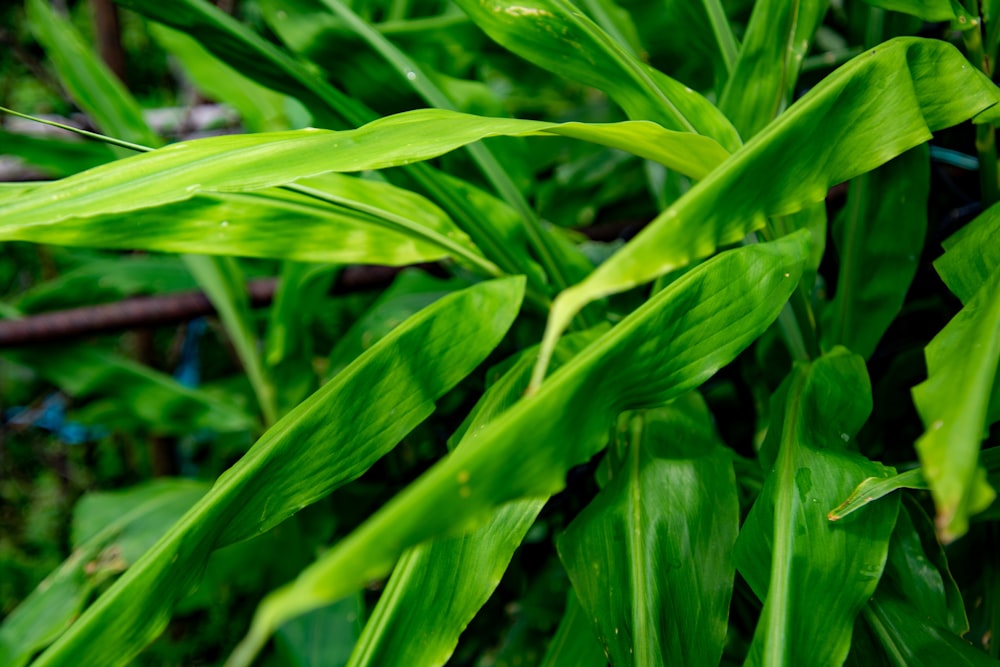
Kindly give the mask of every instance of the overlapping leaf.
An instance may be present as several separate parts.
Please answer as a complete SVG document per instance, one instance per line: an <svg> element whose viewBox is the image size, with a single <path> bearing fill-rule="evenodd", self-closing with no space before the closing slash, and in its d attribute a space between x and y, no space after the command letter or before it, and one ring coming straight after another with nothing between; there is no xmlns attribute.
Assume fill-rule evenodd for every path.
<svg viewBox="0 0 1000 667"><path fill-rule="evenodd" d="M739 138L729 121L701 95L643 63L627 51L568 0L492 0L486 1L458 0L457 4L495 41L520 56L548 70L602 90L618 103L632 119L648 119L672 130L698 133L713 138L731 152L739 146Z"/></svg>
<svg viewBox="0 0 1000 667"><path fill-rule="evenodd" d="M211 550L263 533L308 504L322 498L338 486L358 476L434 410L434 401L472 370L499 341L518 312L524 280L513 278L485 283L448 296L407 321L270 429L238 463L220 477L209 493L105 593L38 661L35 665L123 665L163 630L174 602L198 576Z"/></svg>
<svg viewBox="0 0 1000 667"><path fill-rule="evenodd" d="M549 495L563 487L566 470L590 457L604 445L608 428L621 410L657 405L698 385L731 360L772 322L798 281L808 250L808 234L802 231L780 241L726 252L693 270L654 297L559 370L537 394L522 400L425 474L285 588L270 595L261 606L248 636L231 658L230 665L247 665L276 626L286 619L350 593L374 577L383 576L404 549L438 535L466 531L483 521L493 508L513 500Z"/></svg>
<svg viewBox="0 0 1000 667"><path fill-rule="evenodd" d="M34 653L48 645L72 623L97 585L129 566L209 489L206 484L185 480L160 480L119 493L84 497L77 506L72 555L5 619L0 627L0 663L8 667L20 667L28 662ZM101 504L111 507L112 511L98 514Z"/></svg>
<svg viewBox="0 0 1000 667"><path fill-rule="evenodd" d="M827 510L866 477L888 476L892 471L846 449L845 443L855 436L871 410L871 392L863 360L841 347L809 364L797 364L772 399L771 418L764 450L776 454L775 465L740 533L736 549L736 565L764 606L747 660L747 664L840 664L848 654L855 616L875 590L884 565L898 507L896 497L874 505L854 517L850 525L828 522Z"/></svg>
<svg viewBox="0 0 1000 667"><path fill-rule="evenodd" d="M934 131L976 116L1000 102L1000 90L982 74L970 68L958 50L942 41L899 37L865 53L828 76L724 164L658 217L618 253L595 270L585 281L563 292L554 302L541 359L571 318L587 302L637 286L713 253L718 246L737 242L749 232L762 227L769 216L789 214L824 199L830 186L868 171L928 140ZM941 90L955 91L943 99ZM540 367L533 384L541 382Z"/></svg>

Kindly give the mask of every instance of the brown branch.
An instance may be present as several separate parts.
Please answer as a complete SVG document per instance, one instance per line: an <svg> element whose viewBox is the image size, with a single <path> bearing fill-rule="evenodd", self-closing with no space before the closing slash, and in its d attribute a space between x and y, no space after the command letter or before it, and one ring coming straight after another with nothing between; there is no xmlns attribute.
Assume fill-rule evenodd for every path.
<svg viewBox="0 0 1000 667"><path fill-rule="evenodd" d="M87 336L120 332L126 330L179 324L198 317L214 314L215 310L205 294L197 291L128 298L117 302L44 313L11 320L0 320L0 348L6 348L60 342ZM344 268L334 286L332 293L350 293L386 287L402 268L377 266ZM247 286L251 305L256 308L268 305L273 299L277 283L276 279L270 278L250 281Z"/></svg>

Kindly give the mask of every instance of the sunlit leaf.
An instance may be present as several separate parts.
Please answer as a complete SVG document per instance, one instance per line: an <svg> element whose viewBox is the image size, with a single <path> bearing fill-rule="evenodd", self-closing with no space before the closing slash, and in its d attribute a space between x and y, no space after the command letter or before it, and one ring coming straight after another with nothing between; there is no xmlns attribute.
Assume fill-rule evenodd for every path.
<svg viewBox="0 0 1000 667"><path fill-rule="evenodd" d="M994 241L1000 237L1000 205L994 205L960 230L946 239L942 244L945 250L944 254L934 262L935 268L947 286L964 304L969 302L983 284L987 282L993 272L1000 264L1000 245Z"/></svg>
<svg viewBox="0 0 1000 667"><path fill-rule="evenodd" d="M541 360L574 314L587 302L640 285L714 252L718 246L736 242L765 224L767 217L788 214L824 199L830 186L866 172L929 139L933 131L958 123L998 104L1000 93L994 84L968 65L963 56L948 43L914 38L897 38L865 53L827 77L724 164L688 192L581 283L561 293L553 305ZM942 99L941 90L956 91Z"/></svg>
<svg viewBox="0 0 1000 667"><path fill-rule="evenodd" d="M457 4L495 41L520 56L546 69L604 91L622 107L630 118L656 121L668 129L683 132L695 132L713 138L729 151L735 150L741 143L729 121L701 95L643 63L627 51L568 0L492 0L486 1L458 0Z"/></svg>
<svg viewBox="0 0 1000 667"><path fill-rule="evenodd" d="M557 371L536 395L523 399L466 445L455 450L286 587L271 594L260 606L250 633L230 659L230 665L246 665L281 621L343 596L388 571L403 549L442 534L469 531L495 507L512 500L550 495L564 486L566 470L590 458L605 445L608 427L622 410L656 405L699 385L738 354L773 321L799 279L808 249L808 236L804 231L775 243L757 245L724 253L694 269L654 297Z"/></svg>
<svg viewBox="0 0 1000 667"><path fill-rule="evenodd" d="M212 490L78 619L61 638L38 659L36 666L93 664L124 665L166 626L172 606L198 576L210 551L262 533L363 472L433 411L434 401L476 367L501 339L518 311L524 280L514 278L484 283L442 299L403 324L270 429L243 458L219 478Z"/></svg>

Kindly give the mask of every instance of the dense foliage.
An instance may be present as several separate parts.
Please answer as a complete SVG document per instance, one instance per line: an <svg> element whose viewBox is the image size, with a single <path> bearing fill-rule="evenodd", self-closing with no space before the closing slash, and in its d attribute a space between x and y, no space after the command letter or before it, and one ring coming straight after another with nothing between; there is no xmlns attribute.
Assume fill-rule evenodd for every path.
<svg viewBox="0 0 1000 667"><path fill-rule="evenodd" d="M991 0L667 0L247 0L218 7L203 0L27 1L2 7L0 101L7 109L0 150L20 180L0 183L2 325L31 324L39 314L87 304L91 317L137 305L128 299L201 289L217 315L173 326L77 339L32 340L0 351L5 426L0 453L0 665L266 665L988 665L1000 656L1000 513L995 495L1000 399L1000 196L995 138L1000 92L991 80L1000 36L1000 4ZM405 267L377 290L351 288L359 267Z"/></svg>

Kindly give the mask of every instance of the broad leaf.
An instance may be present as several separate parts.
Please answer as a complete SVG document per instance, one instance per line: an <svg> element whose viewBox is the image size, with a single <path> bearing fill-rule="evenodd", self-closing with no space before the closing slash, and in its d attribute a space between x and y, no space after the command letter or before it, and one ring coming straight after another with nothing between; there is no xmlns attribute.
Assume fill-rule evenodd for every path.
<svg viewBox="0 0 1000 667"><path fill-rule="evenodd" d="M996 268L965 306L934 338L925 349L929 379L912 389L914 401L926 430L916 444L925 477L929 483L937 510L937 528L940 539L946 543L965 534L969 516L988 507L996 495L985 479L985 471L977 464L1000 358L1000 268Z"/></svg>
<svg viewBox="0 0 1000 667"><path fill-rule="evenodd" d="M912 15L929 22L953 21L961 17L967 20L971 17L958 0L864 0L868 4L885 9Z"/></svg>
<svg viewBox="0 0 1000 667"><path fill-rule="evenodd" d="M74 512L74 550L70 557L0 624L0 663L8 667L22 667L38 651L54 641L75 619L96 587L128 567L207 491L207 484L184 480L159 480L121 492L87 495L80 500Z"/></svg>
<svg viewBox="0 0 1000 667"><path fill-rule="evenodd" d="M840 265L834 299L823 315L824 346L828 349L840 344L867 359L874 353L878 341L898 314L917 269L927 225L927 206L930 182L929 157L925 146L907 152L883 166L852 181L846 205L834 224L834 237L839 256Z"/></svg>
<svg viewBox="0 0 1000 667"><path fill-rule="evenodd" d="M343 596L388 571L403 549L442 534L467 531L485 519L493 508L513 500L550 495L563 487L567 469L590 458L605 445L608 427L622 410L654 406L699 385L754 340L775 318L800 277L809 244L804 231L780 241L723 253L692 271L655 296L559 370L535 395L524 399L431 469L286 587L270 595L261 605L249 634L230 659L230 665L247 665L274 629L286 619Z"/></svg>
<svg viewBox="0 0 1000 667"><path fill-rule="evenodd" d="M830 523L826 511L867 476L887 476L891 471L847 449L846 442L855 436L871 410L871 391L863 360L840 347L810 364L798 363L771 400L771 418L764 450L777 450L775 465L740 533L735 555L738 568L764 606L746 664L841 664L848 654L855 616L875 590L884 565L898 507L895 496L874 505L845 523Z"/></svg>
<svg viewBox="0 0 1000 667"><path fill-rule="evenodd" d="M714 432L709 412L696 393L687 400L680 398L668 407L629 415L625 429L628 441L623 468L557 540L558 551L587 615L597 620L597 633L614 666L684 665L714 667L719 664L727 631L730 598L735 571L731 555L739 527L739 504L731 459Z"/></svg>
<svg viewBox="0 0 1000 667"><path fill-rule="evenodd" d="M947 286L963 303L967 304L1000 264L1000 245L995 240L1000 237L1000 203L990 208L942 243L945 253L933 263L935 268Z"/></svg>
<svg viewBox="0 0 1000 667"><path fill-rule="evenodd" d="M65 634L36 661L37 666L93 664L124 665L166 626L172 605L198 576L211 550L260 534L363 472L433 411L435 401L478 365L506 332L519 308L523 287L521 278L487 282L446 297L407 321L271 428L242 459L219 478L212 490L76 621Z"/></svg>
<svg viewBox="0 0 1000 667"><path fill-rule="evenodd" d="M649 226L581 283L560 294L554 304L541 359L574 314L587 302L637 286L713 253L718 246L740 241L747 233L763 226L769 216L789 214L824 199L830 186L866 172L929 139L932 132L975 116L1000 102L1000 92L992 82L968 66L963 56L948 43L914 38L897 38L865 53L827 77L736 154L655 219ZM953 91L943 98L941 90Z"/></svg>

